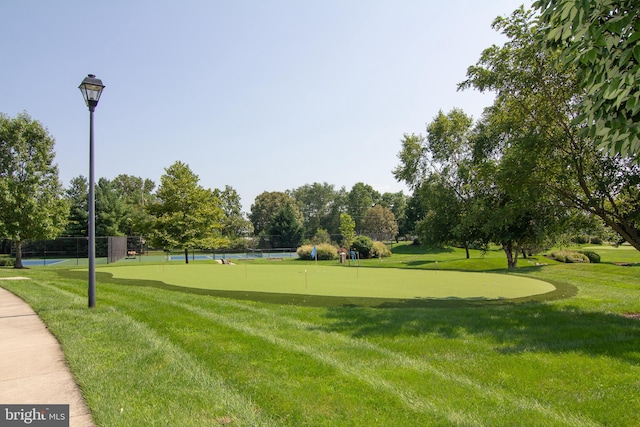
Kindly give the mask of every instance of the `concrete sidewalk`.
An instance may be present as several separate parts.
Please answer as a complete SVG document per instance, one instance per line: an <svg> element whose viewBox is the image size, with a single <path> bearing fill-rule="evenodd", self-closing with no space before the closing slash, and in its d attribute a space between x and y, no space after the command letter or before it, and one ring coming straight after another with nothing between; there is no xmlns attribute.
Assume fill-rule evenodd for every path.
<svg viewBox="0 0 640 427"><path fill-rule="evenodd" d="M93 427L94 423L80 391L66 363L59 343L29 305L15 295L0 287L0 404L70 404L70 427Z"/></svg>

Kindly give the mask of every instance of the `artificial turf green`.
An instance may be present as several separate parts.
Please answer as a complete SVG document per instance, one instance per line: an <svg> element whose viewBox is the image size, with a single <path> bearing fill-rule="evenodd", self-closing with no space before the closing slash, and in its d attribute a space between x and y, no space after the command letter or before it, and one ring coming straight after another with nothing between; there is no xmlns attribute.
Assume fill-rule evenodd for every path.
<svg viewBox="0 0 640 427"><path fill-rule="evenodd" d="M116 279L154 280L177 286L212 290L258 292L346 297L389 298L405 299L416 298L451 299L511 299L543 294L554 291L555 287L547 282L527 277L494 273L398 269L394 268L361 268L320 264L319 266L301 263L297 265L247 265L224 265L205 263L148 265L142 264L99 268L98 272L110 273Z"/></svg>

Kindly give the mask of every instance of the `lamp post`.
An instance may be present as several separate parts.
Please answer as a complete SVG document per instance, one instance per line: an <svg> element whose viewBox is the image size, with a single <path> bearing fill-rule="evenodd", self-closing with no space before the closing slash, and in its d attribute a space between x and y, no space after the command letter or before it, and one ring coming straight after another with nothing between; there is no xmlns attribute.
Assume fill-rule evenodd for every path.
<svg viewBox="0 0 640 427"><path fill-rule="evenodd" d="M93 114L98 102L104 86L99 78L98 80L93 74L89 74L82 82L79 87L90 112L90 128L89 173L88 239L89 276L88 277L88 304L89 308L94 308L96 303L95 298L95 204L94 181L94 149Z"/></svg>

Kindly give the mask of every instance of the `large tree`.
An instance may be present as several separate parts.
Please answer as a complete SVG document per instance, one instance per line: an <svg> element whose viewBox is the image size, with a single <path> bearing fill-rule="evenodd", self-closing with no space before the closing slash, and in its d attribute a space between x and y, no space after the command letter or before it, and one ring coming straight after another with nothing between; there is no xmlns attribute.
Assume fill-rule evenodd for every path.
<svg viewBox="0 0 640 427"><path fill-rule="evenodd" d="M254 233L258 235L263 235L267 234L273 219L280 209L287 204L292 204L296 216L302 224L303 220L302 215L295 204L295 200L289 195L283 192L267 192L265 191L256 197L250 209L249 219L253 225Z"/></svg>
<svg viewBox="0 0 640 427"><path fill-rule="evenodd" d="M105 178L100 178L95 188L95 197L96 219L95 225L96 229L96 236L118 236L127 235L124 231L129 217L128 212L129 210L124 198L116 190L112 181Z"/></svg>
<svg viewBox="0 0 640 427"><path fill-rule="evenodd" d="M156 185L152 180L125 174L120 174L110 182L112 188L124 204L124 216L119 225L120 232L129 236L142 235L145 223L150 219L145 211L144 206L149 203L153 203L154 197L153 191Z"/></svg>
<svg viewBox="0 0 640 427"><path fill-rule="evenodd" d="M585 99L585 94L580 88L574 67L570 63L560 67L555 52L539 50L540 31L532 12L519 8L510 17L496 19L493 25L510 39L502 46L494 46L485 50L477 64L469 68L467 80L459 86L495 92L497 96L491 109L492 137L484 138L482 150L489 154L497 148L499 152L507 149L510 154L513 179L525 176L531 185L545 185L564 207L580 209L599 217L625 240L640 251L640 166L629 157L611 155L598 149L600 140L584 133L574 119L579 115L580 105Z"/></svg>
<svg viewBox="0 0 640 427"><path fill-rule="evenodd" d="M281 207L271 220L268 232L269 234L269 240L273 248L296 248L301 242L304 232L304 227L297 214L293 202L288 202Z"/></svg>
<svg viewBox="0 0 640 427"><path fill-rule="evenodd" d="M198 248L212 248L222 245L226 240L222 238L219 231L222 226L223 213L218 199L211 190L205 189L199 185L199 179L186 164L179 161L166 168L156 195L157 200L145 207L153 218L149 224L149 236L153 244L167 249L180 248L184 249L186 263L188 263L188 255L189 249Z"/></svg>
<svg viewBox="0 0 640 427"><path fill-rule="evenodd" d="M356 231L361 231L365 214L373 205L379 203L381 199L381 195L372 186L359 181L358 183L354 184L347 196L347 213L354 219L356 226Z"/></svg>
<svg viewBox="0 0 640 427"><path fill-rule="evenodd" d="M640 84L640 9L637 0L538 0L533 5L542 12L540 19L542 26L539 35L544 45L553 52L558 51L560 67L569 64L575 68L578 84L585 94L579 105L581 114L575 117L574 123L584 126L585 134L613 153L640 158L640 99L638 95Z"/></svg>
<svg viewBox="0 0 640 427"><path fill-rule="evenodd" d="M0 113L0 234L14 242L16 251L15 268L22 268L22 242L28 239L48 239L56 237L65 227L69 209L67 202L63 197L63 188L59 180L57 167L54 163L54 140L43 126L26 113L22 113L13 118Z"/></svg>
<svg viewBox="0 0 640 427"><path fill-rule="evenodd" d="M426 138L421 136L406 136L401 151L398 156L402 163L394 171L395 177L414 187L414 198L419 198L412 203L411 212L415 226L415 232L423 243L435 246L452 244L464 246L469 257L468 244L474 238L470 235L464 217L474 193L470 191L470 174L473 167L472 161L473 145L471 140L473 125L473 119L461 110L455 108L446 114L440 111L428 125Z"/></svg>
<svg viewBox="0 0 640 427"><path fill-rule="evenodd" d="M295 199L299 210L304 218L304 224L305 230L309 233L313 233L319 229L325 229L333 233L337 232L337 229L331 229L335 222L332 215L337 196L334 186L327 183L317 183L307 184L287 192L290 195Z"/></svg>
<svg viewBox="0 0 640 427"><path fill-rule="evenodd" d="M233 241L237 241L240 237L245 237L252 233L253 229L251 222L244 218L242 211L241 199L238 193L233 187L226 185L224 190L214 189L214 194L220 201L220 205L224 214L221 232L226 237Z"/></svg>
<svg viewBox="0 0 640 427"><path fill-rule="evenodd" d="M378 204L370 208L365 214L362 225L362 231L374 239L379 240L390 240L396 237L398 233L398 226L394 215L391 209Z"/></svg>

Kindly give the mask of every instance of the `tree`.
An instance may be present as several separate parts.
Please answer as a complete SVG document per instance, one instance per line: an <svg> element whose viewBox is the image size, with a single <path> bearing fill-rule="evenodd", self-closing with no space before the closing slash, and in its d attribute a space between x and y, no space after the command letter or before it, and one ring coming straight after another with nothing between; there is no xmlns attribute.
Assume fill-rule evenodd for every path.
<svg viewBox="0 0 640 427"><path fill-rule="evenodd" d="M415 225L415 232L422 244L431 247L440 247L448 245L454 245L465 239L460 237L456 232L461 223L461 210L460 201L455 192L445 181L441 180L439 175L434 174L424 181L414 192L415 202L420 212Z"/></svg>
<svg viewBox="0 0 640 427"><path fill-rule="evenodd" d="M279 210L287 204L295 205L295 200L290 196L282 192L263 192L257 196L250 209L249 219L253 225L255 234L263 235L268 232L272 220ZM302 215L294 205L294 211L301 224L303 221Z"/></svg>
<svg viewBox="0 0 640 427"><path fill-rule="evenodd" d="M293 203L285 203L271 220L269 231L269 236L272 247L279 248L296 248L300 243L304 233L304 228L295 211Z"/></svg>
<svg viewBox="0 0 640 427"><path fill-rule="evenodd" d="M398 228L398 232L396 236L406 236L410 233L407 227L406 212L408 197L401 191L395 193L385 192L382 196L380 203L383 206L389 208L395 217Z"/></svg>
<svg viewBox="0 0 640 427"><path fill-rule="evenodd" d="M336 192L333 185L326 183L318 183L308 184L287 192L292 197L296 200L297 206L303 217L304 228L309 232L322 228L328 229L332 222L332 214L333 208L336 203Z"/></svg>
<svg viewBox="0 0 640 427"><path fill-rule="evenodd" d="M508 18L497 18L493 25L510 39L503 47L494 46L485 50L477 64L469 68L466 80L459 87L495 91L497 95L487 122L487 136L476 145L476 150L486 155L510 151L511 178L527 177L527 185L544 186L557 198L557 203L568 209L574 208L583 210L599 217L631 245L640 251L640 166L629 157L611 156L597 149L597 142L583 133L574 120L586 95L579 87L575 70L571 64L560 67L555 52L538 50L539 31L532 13L520 8Z"/></svg>
<svg viewBox="0 0 640 427"><path fill-rule="evenodd" d="M398 155L400 163L392 172L397 181L404 181L413 189L417 188L422 182L426 176L427 167L425 161L427 158L425 151L425 139L423 135L408 134L404 134L402 142L402 148Z"/></svg>
<svg viewBox="0 0 640 427"><path fill-rule="evenodd" d="M69 206L63 197L63 189L58 177L58 168L53 164L55 141L38 121L34 120L26 113L20 113L14 119L0 113L0 234L12 240L15 244L16 254L15 268L22 268L22 242L29 239L48 239L56 237L65 227L69 210Z"/></svg>
<svg viewBox="0 0 640 427"><path fill-rule="evenodd" d="M95 193L96 221L95 225L96 229L96 236L117 236L126 235L123 231L124 225L127 221L127 206L124 199L116 190L114 184L106 178L100 178L96 186Z"/></svg>
<svg viewBox="0 0 640 427"><path fill-rule="evenodd" d="M224 214L221 232L223 236L227 237L233 241L248 235L252 232L253 228L250 222L243 216L242 211L241 199L238 193L233 187L226 185L224 190L214 189L214 194L220 201L220 206Z"/></svg>
<svg viewBox="0 0 640 427"><path fill-rule="evenodd" d="M356 235L355 228L356 227L355 222L348 213L342 213L340 216L340 225L339 230L342 237L342 241L341 243L344 248L350 249L351 244Z"/></svg>
<svg viewBox="0 0 640 427"><path fill-rule="evenodd" d="M532 5L542 12L540 19L542 27L538 35L543 44L552 51L559 51L560 67L569 64L576 69L577 82L586 95L580 104L580 113L574 118L574 124L584 126L584 135L600 142L600 146L615 154L634 156L640 160L640 99L637 94L640 83L640 9L636 0L539 0Z"/></svg>
<svg viewBox="0 0 640 427"><path fill-rule="evenodd" d="M149 234L152 244L168 249L177 248L184 248L185 262L188 263L188 252L190 248L210 248L222 245L226 240L220 236L223 213L218 199L211 190L205 189L198 184L199 179L186 164L179 161L165 169L165 173L161 178L161 183L156 193L157 200L145 207L153 219L150 223Z"/></svg>
<svg viewBox="0 0 640 427"><path fill-rule="evenodd" d="M67 199L70 209L67 225L63 235L75 237L88 237L88 183L87 178L81 175L72 179L70 183L70 187L65 191L65 198Z"/></svg>
<svg viewBox="0 0 640 427"><path fill-rule="evenodd" d="M362 222L367 211L370 208L381 200L381 195L369 185L358 181L352 188L347 197L347 213L349 213L355 222L357 231L362 229Z"/></svg>
<svg viewBox="0 0 640 427"><path fill-rule="evenodd" d="M372 207L367 211L363 220L363 232L377 240L392 240L398 233L398 226L393 212L388 208L381 205L377 205Z"/></svg>
<svg viewBox="0 0 640 427"><path fill-rule="evenodd" d="M469 257L470 228L465 227L464 215L473 196L469 186L473 167L473 144L471 140L473 124L473 119L461 110L453 108L447 115L440 111L428 125L426 138L415 138L409 146L405 145L398 157L404 161L411 161L410 165L400 165L395 169L403 173L395 175L414 187L414 196L424 200L415 200L411 207L415 231L424 244L438 246L453 244L464 246ZM414 157L419 154L419 158Z"/></svg>
<svg viewBox="0 0 640 427"><path fill-rule="evenodd" d="M127 236L142 235L145 225L150 219L144 208L146 204L153 202L154 198L153 191L156 185L152 180L124 174L120 174L111 181L112 188L124 204L124 208L123 217L119 225L119 231Z"/></svg>

